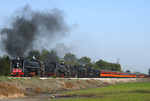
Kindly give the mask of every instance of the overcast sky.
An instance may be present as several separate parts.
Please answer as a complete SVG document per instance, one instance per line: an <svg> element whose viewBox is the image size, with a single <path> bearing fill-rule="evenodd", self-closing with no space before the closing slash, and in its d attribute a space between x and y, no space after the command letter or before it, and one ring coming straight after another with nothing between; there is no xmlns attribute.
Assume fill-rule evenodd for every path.
<svg viewBox="0 0 150 101"><path fill-rule="evenodd" d="M28 4L33 10L48 11L54 8L57 8L61 10L65 13L65 20L71 27L69 36L60 40L64 44L69 47L70 47L69 51L75 54L79 58L83 56L91 57L92 61L97 61L100 59L102 59L109 62L116 63L118 58L120 59L120 63L124 71L129 69L133 72L134 71L139 71L143 73L147 73L150 66L150 8L150 0L0 0L0 29L4 27L9 26L9 20L12 15L18 10Z"/></svg>

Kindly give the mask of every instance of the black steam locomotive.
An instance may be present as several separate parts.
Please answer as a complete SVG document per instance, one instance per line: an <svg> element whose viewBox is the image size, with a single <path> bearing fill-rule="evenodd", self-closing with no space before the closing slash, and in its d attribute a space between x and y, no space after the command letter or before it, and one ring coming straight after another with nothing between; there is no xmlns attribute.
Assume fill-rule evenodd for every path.
<svg viewBox="0 0 150 101"><path fill-rule="evenodd" d="M149 75L143 74L141 74L127 73L115 71L103 70L97 70L93 68L85 66L69 66L65 64L61 64L53 62L54 63L45 63L45 64L41 62L34 59L33 59L22 58L12 59L10 71L12 76L19 77L31 77L35 76L44 77L42 76L49 77L60 77L69 78L67 77L76 78L105 78L109 77L114 78L147 78L148 76Z"/></svg>
<svg viewBox="0 0 150 101"><path fill-rule="evenodd" d="M31 60L26 58L22 58L18 57L17 59L13 59L10 66L11 66L10 69L11 75L17 77L25 77L40 76L44 76L44 72L46 70L44 70L45 68L43 63L34 59Z"/></svg>

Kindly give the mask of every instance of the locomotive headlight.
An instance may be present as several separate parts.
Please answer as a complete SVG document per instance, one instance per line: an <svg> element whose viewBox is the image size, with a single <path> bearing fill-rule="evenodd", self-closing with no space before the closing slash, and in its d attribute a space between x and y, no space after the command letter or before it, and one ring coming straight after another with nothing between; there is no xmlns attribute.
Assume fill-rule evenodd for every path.
<svg viewBox="0 0 150 101"><path fill-rule="evenodd" d="M17 63L17 67L19 67L19 63Z"/></svg>

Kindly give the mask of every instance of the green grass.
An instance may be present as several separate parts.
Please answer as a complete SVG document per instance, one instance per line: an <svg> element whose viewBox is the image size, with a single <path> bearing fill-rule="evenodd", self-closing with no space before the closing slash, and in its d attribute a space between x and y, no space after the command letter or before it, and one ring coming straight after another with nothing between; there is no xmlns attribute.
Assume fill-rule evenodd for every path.
<svg viewBox="0 0 150 101"><path fill-rule="evenodd" d="M0 82L5 81L13 81L8 77L0 76Z"/></svg>
<svg viewBox="0 0 150 101"><path fill-rule="evenodd" d="M139 83L131 83L119 84L108 86L103 87L99 88L90 89L86 90L72 91L71 92L63 93L63 95L71 96L75 96L72 98L76 98L74 99L68 99L62 100L61 98L61 101L150 101L150 82L141 82ZM57 101L55 100L49 100L52 101Z"/></svg>

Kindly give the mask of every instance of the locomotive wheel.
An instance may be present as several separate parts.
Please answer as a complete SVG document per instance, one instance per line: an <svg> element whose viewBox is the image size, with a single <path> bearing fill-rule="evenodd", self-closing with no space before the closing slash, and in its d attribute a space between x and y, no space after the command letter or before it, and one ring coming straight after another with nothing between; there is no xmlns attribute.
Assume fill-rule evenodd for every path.
<svg viewBox="0 0 150 101"><path fill-rule="evenodd" d="M60 73L58 71L57 76L58 77L60 77Z"/></svg>
<svg viewBox="0 0 150 101"><path fill-rule="evenodd" d="M42 77L42 74L39 70L38 73L38 77Z"/></svg>
<svg viewBox="0 0 150 101"><path fill-rule="evenodd" d="M41 77L44 77L44 74L42 70Z"/></svg>

